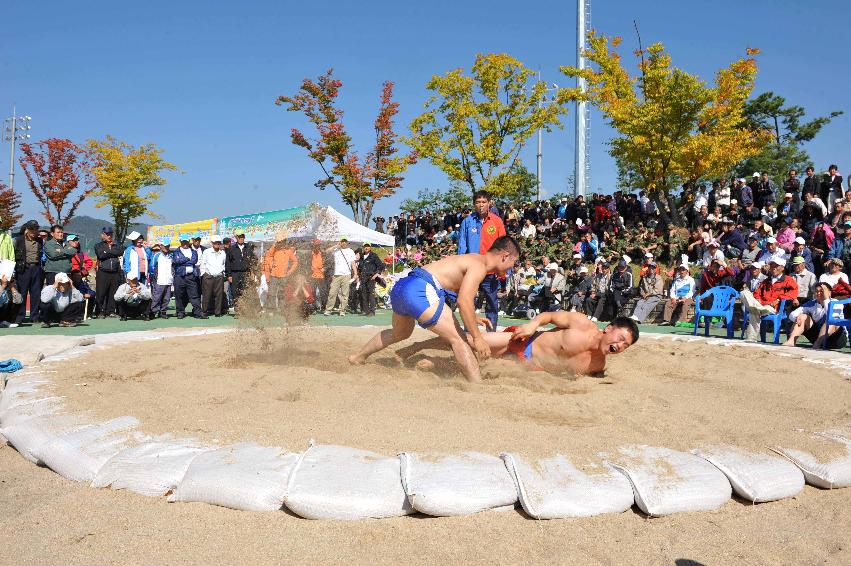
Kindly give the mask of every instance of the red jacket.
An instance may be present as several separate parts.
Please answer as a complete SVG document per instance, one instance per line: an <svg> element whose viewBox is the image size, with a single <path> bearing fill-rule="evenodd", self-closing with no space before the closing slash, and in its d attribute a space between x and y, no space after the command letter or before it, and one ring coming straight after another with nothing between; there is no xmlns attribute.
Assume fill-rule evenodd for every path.
<svg viewBox="0 0 851 566"><path fill-rule="evenodd" d="M771 305L783 299L792 300L796 299L798 295L798 285L795 279L788 275L784 275L772 284L772 278L769 277L762 281L754 293L754 297L763 305Z"/></svg>

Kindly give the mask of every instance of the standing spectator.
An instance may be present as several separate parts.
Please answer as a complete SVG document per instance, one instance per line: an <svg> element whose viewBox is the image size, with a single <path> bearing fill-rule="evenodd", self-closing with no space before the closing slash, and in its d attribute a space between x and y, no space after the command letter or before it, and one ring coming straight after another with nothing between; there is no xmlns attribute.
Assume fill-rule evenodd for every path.
<svg viewBox="0 0 851 566"><path fill-rule="evenodd" d="M768 172L763 172L761 176L761 180L757 180L756 189L754 193L754 203L756 208L761 209L765 208L769 203L773 204L776 197L776 187L771 179L770 181Z"/></svg>
<svg viewBox="0 0 851 566"><path fill-rule="evenodd" d="M139 318L143 320L150 320L150 312L152 295L149 287L139 281L138 277L134 276L127 278L125 283L120 286L116 292L114 298L117 305L121 321L126 321L130 318Z"/></svg>
<svg viewBox="0 0 851 566"><path fill-rule="evenodd" d="M348 238L342 237L337 247L328 250L332 255L334 263L334 269L332 279L324 312L324 316L330 316L335 308L335 304L339 298L339 315L344 317L349 298L349 291L353 278L357 279L356 263L357 259L353 250L348 247Z"/></svg>
<svg viewBox="0 0 851 566"><path fill-rule="evenodd" d="M0 260L5 260L13 262L15 261L15 247L13 239L7 231L0 229ZM2 220L2 216L0 216L0 220Z"/></svg>
<svg viewBox="0 0 851 566"><path fill-rule="evenodd" d="M98 311L101 318L115 315L116 309L114 294L122 283L123 276L122 263L123 250L119 244L113 241L113 229L109 227L103 227L101 233L101 241L94 245L95 254L98 261L96 273L96 294L98 305Z"/></svg>
<svg viewBox="0 0 851 566"><path fill-rule="evenodd" d="M227 254L226 271L231 288L232 296L235 308L245 289L246 283L246 279L251 273L254 268L256 261L254 246L252 243L247 243L244 230L239 228L234 231L236 243L228 249Z"/></svg>
<svg viewBox="0 0 851 566"><path fill-rule="evenodd" d="M222 247L222 238L218 235L212 235L210 239L211 246L202 253L201 267L202 295L202 311L208 316L212 314L217 317L221 317L226 311L224 292L224 278L226 266L226 254Z"/></svg>
<svg viewBox="0 0 851 566"><path fill-rule="evenodd" d="M44 275L41 262L43 243L38 237L39 226L37 220L28 220L23 227L23 232L15 239L15 282L22 299L15 322L19 324L25 322L27 303L28 298L30 306L30 323L36 323L39 319L39 305L43 279Z"/></svg>
<svg viewBox="0 0 851 566"><path fill-rule="evenodd" d="M479 190L474 194L473 201L475 210L462 221L457 253L462 254L473 253L486 254L496 239L507 234L503 223L500 217L491 211L491 195L487 191ZM498 298L499 281L493 272L485 276L479 289L484 292L486 301L485 312L486 317L491 323L490 331L495 331L497 326L499 309Z"/></svg>
<svg viewBox="0 0 851 566"><path fill-rule="evenodd" d="M744 178L740 179L740 195L738 200L743 208L754 205L755 202L754 197L754 191L752 186L747 184ZM754 180L754 186L759 177L759 173L755 172L753 175Z"/></svg>
<svg viewBox="0 0 851 566"><path fill-rule="evenodd" d="M828 167L828 173L823 176L821 183L821 193L822 201L827 203L827 207L829 212L833 210L834 203L837 199L841 199L843 195L842 183L843 177L839 175L837 166L833 164Z"/></svg>
<svg viewBox="0 0 851 566"><path fill-rule="evenodd" d="M299 261L294 247L288 244L286 232L279 232L276 236L276 241L266 254L263 263L263 270L269 289L269 295L273 302L274 308L279 308L283 306L278 294L284 291L288 278L298 269Z"/></svg>
<svg viewBox="0 0 851 566"><path fill-rule="evenodd" d="M49 286L54 284L56 273L62 273L67 274L71 269L71 259L77 251L65 241L64 234L64 228L60 225L53 225L51 228L51 236L44 245L44 254L48 260L44 263L45 279L45 284Z"/></svg>
<svg viewBox="0 0 851 566"><path fill-rule="evenodd" d="M669 299L666 301L663 313L663 320L662 325L670 325L677 310L679 310L678 322L687 322L689 319L689 313L690 309L694 303L693 299L696 286L695 280L692 278L686 265L681 265L677 267L676 276L672 282L669 292Z"/></svg>
<svg viewBox="0 0 851 566"><path fill-rule="evenodd" d="M358 264L358 278L360 281L360 306L362 313L368 316L375 316L376 302L375 289L376 281L380 276L384 269L384 265L377 255L372 249L371 243L367 242L363 244L362 256Z"/></svg>
<svg viewBox="0 0 851 566"><path fill-rule="evenodd" d="M323 251L321 248L321 241L315 238L312 243L311 260L311 285L313 289L317 309L325 309L321 299L326 298L325 271L325 261Z"/></svg>
<svg viewBox="0 0 851 566"><path fill-rule="evenodd" d="M792 305L794 309L813 298L816 284L817 282L816 277L811 271L807 270L803 257L798 256L792 259L792 272L791 277L795 279L798 289L798 294L797 298L793 300Z"/></svg>
<svg viewBox="0 0 851 566"><path fill-rule="evenodd" d="M164 319L168 318L167 311L168 306L171 299L171 289L174 282L173 260L168 243L160 241L158 251L153 254L151 264L151 284L150 288L152 297L151 304L151 313L154 318L158 317Z"/></svg>
<svg viewBox="0 0 851 566"><path fill-rule="evenodd" d="M384 233L384 230L385 218L381 216L378 216L373 219L373 221L375 224L375 230L380 233Z"/></svg>
<svg viewBox="0 0 851 566"><path fill-rule="evenodd" d="M72 284L68 275L62 271L53 275L53 283L45 286L41 292L40 320L42 321L42 328L47 328L56 323L64 327L71 327L76 326L83 313L83 295ZM53 233L55 238L56 233L54 229Z"/></svg>
<svg viewBox="0 0 851 566"><path fill-rule="evenodd" d="M657 266L655 262L651 261L648 265L648 269L642 277L639 283L638 290L639 297L632 315L629 317L639 323L643 323L662 299L664 282L661 276L657 274Z"/></svg>
<svg viewBox="0 0 851 566"><path fill-rule="evenodd" d="M174 289L177 318L182 320L185 316L185 309L188 301L193 306L192 315L197 318L204 319L208 318L202 309L200 301L196 274L198 259L196 250L190 246L190 238L188 234L180 234L180 247L171 253L174 272Z"/></svg>
<svg viewBox="0 0 851 566"><path fill-rule="evenodd" d="M782 300L793 301L798 297L798 289L795 279L784 274L786 261L780 258L774 258L769 263L770 275L762 281L754 292L747 289L741 291L740 295L743 305L749 312L748 326L744 338L749 341L758 341L760 332L761 318L767 315L776 314Z"/></svg>
<svg viewBox="0 0 851 566"><path fill-rule="evenodd" d="M815 196L820 196L820 183L814 173L814 169L811 165L806 168L804 182L802 190L802 200L805 194L809 194Z"/></svg>
<svg viewBox="0 0 851 566"><path fill-rule="evenodd" d="M75 287L80 289L83 281L87 279L90 271L94 265L93 260L80 249L79 237L75 234L69 234L66 238L67 243L76 251L75 255L71 258L71 270L69 275Z"/></svg>
<svg viewBox="0 0 851 566"><path fill-rule="evenodd" d="M122 269L126 278L136 278L142 283L147 283L149 278L149 268L152 257L151 250L143 246L144 239L140 233L136 231L132 231L126 238L131 244L125 249L122 259Z"/></svg>

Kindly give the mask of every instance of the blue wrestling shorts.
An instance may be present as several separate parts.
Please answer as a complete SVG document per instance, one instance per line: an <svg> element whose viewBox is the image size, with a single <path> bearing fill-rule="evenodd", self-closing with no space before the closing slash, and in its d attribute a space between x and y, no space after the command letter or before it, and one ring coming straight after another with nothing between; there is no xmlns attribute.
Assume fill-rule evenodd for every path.
<svg viewBox="0 0 851 566"><path fill-rule="evenodd" d="M422 328L428 328L436 324L440 317L445 304L444 300L448 292L444 290L429 272L420 268L415 268L407 276L396 283L391 290L390 296L393 313L403 316L408 316L414 318ZM418 321L421 315L437 302L437 308L431 319L425 322Z"/></svg>

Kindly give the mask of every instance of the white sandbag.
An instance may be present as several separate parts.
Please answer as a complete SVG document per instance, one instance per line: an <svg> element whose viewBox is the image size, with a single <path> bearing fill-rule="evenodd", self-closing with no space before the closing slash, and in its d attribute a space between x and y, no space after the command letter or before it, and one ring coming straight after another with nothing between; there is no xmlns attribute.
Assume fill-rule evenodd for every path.
<svg viewBox="0 0 851 566"><path fill-rule="evenodd" d="M62 397L54 396L36 399L13 406L3 413L0 419L0 426L5 427L13 426L31 418L59 413L63 408L63 404Z"/></svg>
<svg viewBox="0 0 851 566"><path fill-rule="evenodd" d="M707 460L724 473L737 495L754 503L773 501L794 496L804 488L804 476L794 464L778 457L749 451L731 445L711 445L692 450L692 453Z"/></svg>
<svg viewBox="0 0 851 566"><path fill-rule="evenodd" d="M7 426L5 422L5 414L11 409L19 405L32 402L52 395L47 390L47 386L50 382L43 378L13 378L8 380L7 384L0 396L0 426Z"/></svg>
<svg viewBox="0 0 851 566"><path fill-rule="evenodd" d="M412 512L401 483L399 458L380 455L373 452L336 445L319 445L310 447L301 457L289 481L285 504L288 509L299 516L310 519L331 519L350 520L402 516Z"/></svg>
<svg viewBox="0 0 851 566"><path fill-rule="evenodd" d="M827 489L851 487L851 440L839 434L823 433L811 433L816 436L834 441L839 445L844 445L845 454L834 458L828 461L823 461L810 453L800 450L785 448L777 448L773 450L786 457L802 470L807 483L814 486Z"/></svg>
<svg viewBox="0 0 851 566"><path fill-rule="evenodd" d="M626 475L632 484L636 503L641 510L652 516L660 516L678 512L714 510L730 499L732 491L730 483L722 472L705 460L694 455L665 448L639 445L619 448L620 454L612 459L611 465Z"/></svg>
<svg viewBox="0 0 851 566"><path fill-rule="evenodd" d="M42 463L69 480L91 482L102 466L113 456L123 449L142 440L142 436L134 430L140 422L135 417L125 416L101 423L88 426L60 435L39 447L34 454Z"/></svg>
<svg viewBox="0 0 851 566"><path fill-rule="evenodd" d="M274 511L281 510L290 474L300 455L287 452L280 448L259 446L255 444L244 443L225 447L197 455L192 461L182 479L168 498L169 502L203 502L239 510L254 511Z"/></svg>
<svg viewBox="0 0 851 566"><path fill-rule="evenodd" d="M204 447L191 440L166 440L145 442L125 449L115 455L106 462L97 473L92 482L93 487L103 488L126 489L147 496L163 496L174 490L183 478L193 459L200 454L214 449L214 447Z"/></svg>
<svg viewBox="0 0 851 566"><path fill-rule="evenodd" d="M414 510L433 516L454 516L471 514L494 508L512 505L517 501L517 489L503 461L498 457L475 452L469 452L459 456L435 455L416 453L400 453L402 483L409 501Z"/></svg>
<svg viewBox="0 0 851 566"><path fill-rule="evenodd" d="M26 459L34 463L40 463L38 455L42 446L64 434L89 426L76 416L68 415L54 415L50 414L25 420L17 424L0 429L0 434Z"/></svg>
<svg viewBox="0 0 851 566"><path fill-rule="evenodd" d="M550 519L587 517L607 513L620 513L630 508L634 502L633 488L626 476L608 466L601 466L591 474L578 470L565 456L559 455L530 463L519 455L506 453L502 457L517 486L520 503L527 514L536 519Z"/></svg>

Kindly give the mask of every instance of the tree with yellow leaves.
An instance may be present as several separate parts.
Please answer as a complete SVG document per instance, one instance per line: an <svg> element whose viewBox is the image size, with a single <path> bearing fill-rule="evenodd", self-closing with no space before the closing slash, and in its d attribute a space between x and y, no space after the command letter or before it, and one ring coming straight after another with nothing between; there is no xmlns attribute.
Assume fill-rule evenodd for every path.
<svg viewBox="0 0 851 566"><path fill-rule="evenodd" d="M688 192L699 180L727 173L739 162L760 152L771 139L770 132L749 127L742 111L753 88L758 69L755 58L759 50L747 49L747 56L716 72L715 85L708 86L697 76L671 66L671 58L660 42L636 51L639 72L634 78L624 67L615 49L622 40L618 37L611 38L591 31L585 56L594 64L589 68L565 67L561 69L568 77L583 77L588 85L584 92L577 88L564 90L567 99L588 101L598 108L619 135L610 141L610 153L616 160L622 181L627 179L631 186L645 190L656 204L665 223L682 224L672 193L674 188L684 184Z"/></svg>
<svg viewBox="0 0 851 566"><path fill-rule="evenodd" d="M144 215L159 216L149 208L161 195L161 190L153 188L165 185L166 181L160 174L165 171L178 171L177 167L163 158L163 150L152 144L141 145L138 148L110 136L103 140L90 140L87 145L93 156L94 164L91 169L96 185L93 195L97 198L96 207L110 206L117 241L122 242L132 221Z"/></svg>
<svg viewBox="0 0 851 566"><path fill-rule="evenodd" d="M522 171L517 166L519 154L532 134L540 128L550 131L553 127L561 126L560 117L567 112L561 92L551 103L545 105L546 85L540 81L530 84L533 72L508 54L481 54L476 57L471 76L466 75L463 69L456 69L432 78L425 87L433 93L425 104L426 112L414 119L410 125L411 135L405 140L421 158L426 158L443 171L451 181L462 183L472 191L487 189L499 198L522 184Z"/></svg>

